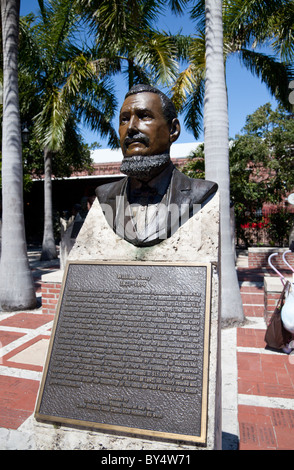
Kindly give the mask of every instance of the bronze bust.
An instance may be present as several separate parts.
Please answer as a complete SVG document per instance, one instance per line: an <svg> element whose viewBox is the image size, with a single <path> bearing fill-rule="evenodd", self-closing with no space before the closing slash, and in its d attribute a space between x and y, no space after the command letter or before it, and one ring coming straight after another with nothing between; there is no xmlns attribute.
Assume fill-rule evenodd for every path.
<svg viewBox="0 0 294 470"><path fill-rule="evenodd" d="M152 246L173 235L179 227L195 214L217 191L217 184L206 180L194 179L188 177L175 168L170 158L170 148L180 135L180 126L175 108L171 100L159 90L148 85L136 85L127 92L120 112L119 125L120 142L124 158L121 165L121 172L128 176L117 182L103 185L96 188L96 194L108 223L115 232L122 238L136 246Z"/></svg>

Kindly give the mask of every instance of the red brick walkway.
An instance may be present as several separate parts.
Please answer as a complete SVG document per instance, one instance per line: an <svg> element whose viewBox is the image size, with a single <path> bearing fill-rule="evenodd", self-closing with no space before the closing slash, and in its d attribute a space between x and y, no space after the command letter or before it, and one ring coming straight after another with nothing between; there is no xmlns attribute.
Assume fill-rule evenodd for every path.
<svg viewBox="0 0 294 470"><path fill-rule="evenodd" d="M32 413L34 411L36 396L39 386L39 382L35 380L23 379L15 377L5 376L0 376L0 427L12 429L17 429Z"/></svg>
<svg viewBox="0 0 294 470"><path fill-rule="evenodd" d="M266 327L263 318L264 310L263 287L252 286L240 287L246 317L250 320L257 320L256 327L248 325L237 329L237 358L238 380L238 416L240 440L239 445L239 450L294 450L294 356L289 356L283 353L271 351L265 348L264 336ZM250 280L250 273L245 279Z"/></svg>
<svg viewBox="0 0 294 470"><path fill-rule="evenodd" d="M50 336L50 330L52 326L53 315L43 315L40 309L39 313L20 312L12 314L6 314L0 315L0 428L17 429L34 411L41 375L43 368L43 356L37 357L40 352L38 345L39 342L46 341L45 345L43 343L43 350L47 346Z"/></svg>

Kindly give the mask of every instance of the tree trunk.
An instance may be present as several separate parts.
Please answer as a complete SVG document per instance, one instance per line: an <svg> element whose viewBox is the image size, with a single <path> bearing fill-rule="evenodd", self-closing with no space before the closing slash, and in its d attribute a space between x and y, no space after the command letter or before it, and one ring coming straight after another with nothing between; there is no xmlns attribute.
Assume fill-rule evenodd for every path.
<svg viewBox="0 0 294 470"><path fill-rule="evenodd" d="M42 247L41 260L51 260L57 258L56 244L55 243L53 225L52 197L52 155L48 148L45 148L44 153L44 216L44 229Z"/></svg>
<svg viewBox="0 0 294 470"><path fill-rule="evenodd" d="M221 299L221 317L223 326L231 324L244 322L244 316L235 263L235 255L232 246L230 215L230 186L229 163L229 133L228 116L227 95L224 66L223 49L222 0L205 0L206 26L206 68L204 110L205 170L205 175L207 179L217 182L219 186L220 198L220 267Z"/></svg>
<svg viewBox="0 0 294 470"><path fill-rule="evenodd" d="M36 297L33 279L28 260L24 223L23 200L23 181L21 135L19 111L18 84L18 29L20 0L1 0L3 55L4 64L3 69L3 112L2 135L2 205L3 209L2 220L2 244L0 268L0 302L2 310L11 311L36 308Z"/></svg>

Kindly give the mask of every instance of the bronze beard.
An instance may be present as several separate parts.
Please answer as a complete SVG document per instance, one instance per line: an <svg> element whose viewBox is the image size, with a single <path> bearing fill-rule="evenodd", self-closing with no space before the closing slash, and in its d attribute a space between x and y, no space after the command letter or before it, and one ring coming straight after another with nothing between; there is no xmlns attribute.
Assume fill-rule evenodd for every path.
<svg viewBox="0 0 294 470"><path fill-rule="evenodd" d="M158 174L169 164L170 160L170 156L167 152L163 154L148 156L139 156L125 157L122 162L120 169L120 171L128 176L144 181L149 181Z"/></svg>

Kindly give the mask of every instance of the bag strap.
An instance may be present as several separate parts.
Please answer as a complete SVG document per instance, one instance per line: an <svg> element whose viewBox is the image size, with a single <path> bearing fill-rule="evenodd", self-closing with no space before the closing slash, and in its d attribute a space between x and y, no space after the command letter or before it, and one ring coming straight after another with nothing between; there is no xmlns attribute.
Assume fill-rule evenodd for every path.
<svg viewBox="0 0 294 470"><path fill-rule="evenodd" d="M287 290L288 290L290 286L290 282L287 280L286 280L282 291L277 303L276 308L280 307L282 303L282 301L283 301Z"/></svg>

